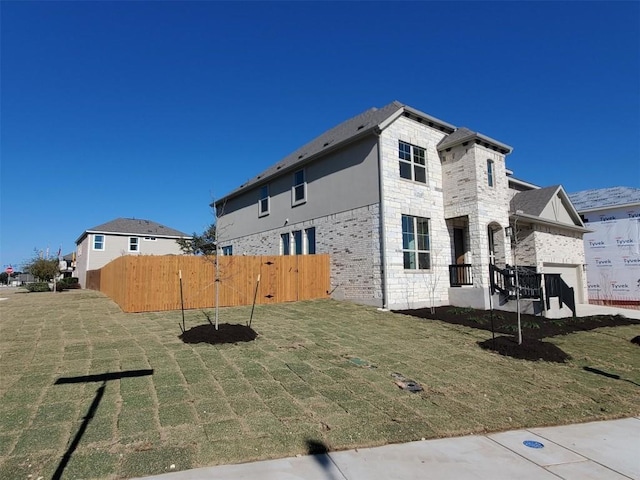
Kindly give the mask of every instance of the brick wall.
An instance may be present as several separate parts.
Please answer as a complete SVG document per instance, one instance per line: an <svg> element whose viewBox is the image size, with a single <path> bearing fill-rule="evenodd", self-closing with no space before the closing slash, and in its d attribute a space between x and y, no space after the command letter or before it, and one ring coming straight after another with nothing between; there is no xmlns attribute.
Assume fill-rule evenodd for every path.
<svg viewBox="0 0 640 480"><path fill-rule="evenodd" d="M224 232L220 232L220 246L232 245L234 255L280 255L280 234L316 227L316 253L329 253L331 257L331 289L333 298L349 300L381 307L382 297L379 234L380 229L379 206L375 204L369 206L317 218L307 221L288 225L262 233L225 241Z"/></svg>

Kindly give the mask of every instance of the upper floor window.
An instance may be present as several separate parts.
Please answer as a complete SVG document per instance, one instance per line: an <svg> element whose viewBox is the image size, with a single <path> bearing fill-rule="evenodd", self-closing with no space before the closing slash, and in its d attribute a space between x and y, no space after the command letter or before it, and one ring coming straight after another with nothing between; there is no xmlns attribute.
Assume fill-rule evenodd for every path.
<svg viewBox="0 0 640 480"><path fill-rule="evenodd" d="M406 215L402 215L403 264L405 269L422 269L426 270L430 269L430 250L429 227L429 219L425 218Z"/></svg>
<svg viewBox="0 0 640 480"><path fill-rule="evenodd" d="M426 183L426 158L425 149L400 141L399 142L399 159L400 177L422 183Z"/></svg>
<svg viewBox="0 0 640 480"><path fill-rule="evenodd" d="M487 172L488 184L489 188L494 186L494 162L491 160L487 160Z"/></svg>
<svg viewBox="0 0 640 480"><path fill-rule="evenodd" d="M139 238L137 237L130 237L129 240L129 252L138 252L139 250Z"/></svg>
<svg viewBox="0 0 640 480"><path fill-rule="evenodd" d="M232 256L233 254L233 247L231 246L224 246L221 248L221 252L223 256Z"/></svg>
<svg viewBox="0 0 640 480"><path fill-rule="evenodd" d="M144 237L144 240L147 241L155 241L157 240L156 237Z"/></svg>
<svg viewBox="0 0 640 480"><path fill-rule="evenodd" d="M93 249L96 250L104 250L105 246L105 240L104 235L100 235L96 234L93 239Z"/></svg>
<svg viewBox="0 0 640 480"><path fill-rule="evenodd" d="M306 187L305 170L299 170L294 173L293 177L292 196L292 207L306 202Z"/></svg>
<svg viewBox="0 0 640 480"><path fill-rule="evenodd" d="M269 186L265 185L260 188L259 207L259 216L264 216L270 214L270 205Z"/></svg>

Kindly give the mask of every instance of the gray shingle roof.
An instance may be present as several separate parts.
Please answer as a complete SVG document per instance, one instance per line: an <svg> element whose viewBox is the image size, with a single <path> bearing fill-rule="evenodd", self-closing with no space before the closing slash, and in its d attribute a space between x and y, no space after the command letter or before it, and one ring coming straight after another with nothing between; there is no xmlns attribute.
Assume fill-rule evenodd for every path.
<svg viewBox="0 0 640 480"><path fill-rule="evenodd" d="M496 140L479 133L471 130L465 127L458 128L452 133L443 138L437 145L437 149L441 151L456 145L469 141L477 141L506 154L511 153L513 148Z"/></svg>
<svg viewBox="0 0 640 480"><path fill-rule="evenodd" d="M543 188L524 191L518 193L511 199L510 206L510 210L513 214L519 211L528 215L539 216L552 198L553 198L560 187L560 184Z"/></svg>
<svg viewBox="0 0 640 480"><path fill-rule="evenodd" d="M445 149L457 144L472 140L477 133L465 127L460 127L452 133L445 137L438 143L437 148L441 150Z"/></svg>
<svg viewBox="0 0 640 480"><path fill-rule="evenodd" d="M318 154L328 151L339 145L371 133L380 124L398 112L404 105L397 100L379 109L372 108L346 121L327 131L287 156L258 175L254 177L216 202L217 203L255 185L262 183L271 178L306 162Z"/></svg>
<svg viewBox="0 0 640 480"><path fill-rule="evenodd" d="M119 218L109 222L87 229L79 239L83 238L87 232L96 233L109 233L132 234L159 237L184 237L191 238L191 235L186 234L177 230L170 228L149 220L129 218Z"/></svg>
<svg viewBox="0 0 640 480"><path fill-rule="evenodd" d="M488 144L504 153L510 153L512 148L488 137L465 128L458 129L454 126L400 102L394 101L381 108L372 108L346 121L327 131L295 151L257 176L252 178L214 203L218 205L241 192L265 183L272 178L285 172L290 171L338 147L349 143L372 133L379 129L384 128L386 122L403 113L416 120L439 129L448 134L447 138L454 140L459 136L468 132L469 138Z"/></svg>
<svg viewBox="0 0 640 480"><path fill-rule="evenodd" d="M580 212L587 210L592 210L600 208L605 208L614 207L618 205L626 205L640 203L640 189L636 188L619 186L617 187L603 188L586 190L570 194L569 196L576 209Z"/></svg>

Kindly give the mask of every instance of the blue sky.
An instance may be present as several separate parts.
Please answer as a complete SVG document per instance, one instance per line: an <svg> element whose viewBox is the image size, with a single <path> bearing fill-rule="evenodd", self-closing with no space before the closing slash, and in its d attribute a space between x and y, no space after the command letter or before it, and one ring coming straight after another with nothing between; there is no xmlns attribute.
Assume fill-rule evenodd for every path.
<svg viewBox="0 0 640 480"><path fill-rule="evenodd" d="M208 205L325 130L369 108L398 100L459 127L465 126L515 147L506 164L518 177L543 186L561 183L569 193L590 188L640 185L640 2L365 2L325 3L119 2L1 2L1 34L0 152L1 156L0 263L18 265L32 256L34 248L73 252L75 239L86 229L122 216L149 219L186 232L201 231L214 219Z"/></svg>

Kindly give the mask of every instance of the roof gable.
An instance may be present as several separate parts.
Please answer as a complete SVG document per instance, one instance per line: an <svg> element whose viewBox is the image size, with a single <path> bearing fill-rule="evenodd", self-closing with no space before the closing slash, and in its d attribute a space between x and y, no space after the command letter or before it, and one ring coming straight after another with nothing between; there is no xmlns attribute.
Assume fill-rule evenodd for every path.
<svg viewBox="0 0 640 480"><path fill-rule="evenodd" d="M116 219L86 230L76 241L78 244L88 233L121 234L140 235L167 238L191 238L191 235L179 231L149 220L130 218L118 218Z"/></svg>
<svg viewBox="0 0 640 480"><path fill-rule="evenodd" d="M582 220L571 202L568 196L561 185L555 185L548 187L523 191L513 196L510 203L510 208L511 214L524 215L528 217L537 217L542 220L561 223L573 226L584 227Z"/></svg>

